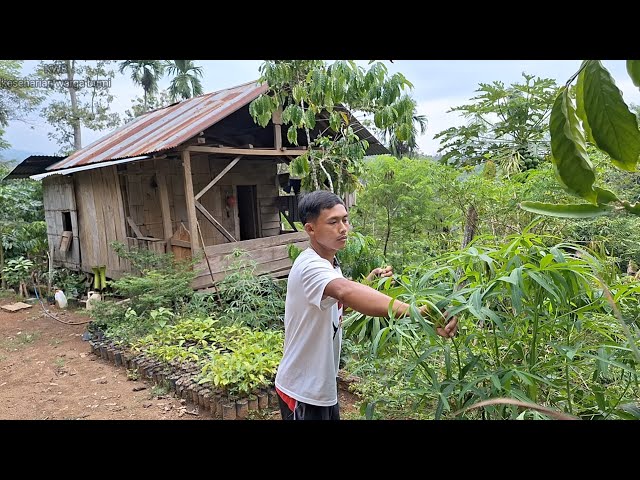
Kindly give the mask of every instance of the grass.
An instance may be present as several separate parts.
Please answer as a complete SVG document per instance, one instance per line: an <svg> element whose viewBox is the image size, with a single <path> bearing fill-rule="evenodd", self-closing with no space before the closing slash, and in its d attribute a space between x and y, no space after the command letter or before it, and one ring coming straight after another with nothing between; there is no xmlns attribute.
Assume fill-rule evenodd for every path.
<svg viewBox="0 0 640 480"><path fill-rule="evenodd" d="M280 420L280 414L279 409L268 407L270 408L259 410L253 410L248 412L247 420Z"/></svg>
<svg viewBox="0 0 640 480"><path fill-rule="evenodd" d="M63 368L65 365L65 359L62 357L57 357L54 362L54 365L59 369Z"/></svg>
<svg viewBox="0 0 640 480"><path fill-rule="evenodd" d="M159 398L168 395L170 391L169 385L165 382L162 384L155 384L152 388L150 392L150 397L151 399L157 397Z"/></svg>
<svg viewBox="0 0 640 480"><path fill-rule="evenodd" d="M14 300L18 299L18 297L13 290L7 289L0 289L0 300L2 300L9 299Z"/></svg>
<svg viewBox="0 0 640 480"><path fill-rule="evenodd" d="M5 339L2 343L2 347L8 350L16 350L34 342L39 338L40 332L21 332L14 337L9 337Z"/></svg>

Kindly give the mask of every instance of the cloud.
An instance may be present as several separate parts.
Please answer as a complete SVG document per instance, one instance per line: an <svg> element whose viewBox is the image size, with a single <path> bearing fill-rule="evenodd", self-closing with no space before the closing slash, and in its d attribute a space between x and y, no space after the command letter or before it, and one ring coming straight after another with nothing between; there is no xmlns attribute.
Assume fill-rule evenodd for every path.
<svg viewBox="0 0 640 480"><path fill-rule="evenodd" d="M418 138L417 142L421 151L427 155L435 155L440 147L439 139L433 139L434 135L446 129L451 127L464 125L466 120L456 112L446 113L453 107L468 103L469 98L463 97L445 97L435 100L419 101L417 105L418 114L422 115L426 115L428 121L426 133Z"/></svg>

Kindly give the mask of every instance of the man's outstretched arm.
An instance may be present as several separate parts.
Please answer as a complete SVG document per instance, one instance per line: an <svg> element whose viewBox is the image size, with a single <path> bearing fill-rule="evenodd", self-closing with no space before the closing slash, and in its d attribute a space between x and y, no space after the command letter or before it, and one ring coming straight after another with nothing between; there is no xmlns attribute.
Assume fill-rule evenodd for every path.
<svg viewBox="0 0 640 480"><path fill-rule="evenodd" d="M325 288L324 294L338 300L347 306L359 312L369 316L381 317L388 318L389 305L392 299L391 297L363 284L342 278L338 278L329 282ZM457 318L453 317L445 327L435 329L437 333L444 337L450 337L454 336L457 330ZM409 304L394 299L392 310L395 316L399 317L408 315ZM428 315L428 308L426 306L419 309L424 316Z"/></svg>

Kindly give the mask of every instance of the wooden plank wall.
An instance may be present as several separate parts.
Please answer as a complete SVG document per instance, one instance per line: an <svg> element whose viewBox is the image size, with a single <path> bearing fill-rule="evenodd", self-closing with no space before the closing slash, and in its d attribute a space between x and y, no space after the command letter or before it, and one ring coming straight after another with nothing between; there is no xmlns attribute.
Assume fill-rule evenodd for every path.
<svg viewBox="0 0 640 480"><path fill-rule="evenodd" d="M165 240L159 191L155 174L158 169L165 172L171 219L171 225L174 233L181 223L188 224L184 191L183 169L180 161L173 159L124 163L119 172L116 166L99 168L73 174L77 203L77 227L78 242L72 242L81 248L81 269L90 273L92 266L107 265L107 278L118 278L131 270L130 263L119 258L110 246L111 242L118 241L131 246L146 246L157 252L166 251L166 241L131 241L135 236L126 222L125 208L120 188L119 175L123 175L129 214L144 236ZM260 234L264 237L278 236L280 229L279 213L275 200L277 195L276 178L276 161L271 158L253 158L243 157L238 164L199 200L229 232L239 239L239 223L237 219L237 206L228 209L225 198L232 195L237 197L236 185L257 185ZM235 157L222 157L218 155L196 154L191 156L194 191L199 192ZM226 245L230 243L198 212L198 217L205 245ZM281 263L269 266L274 272L287 270L281 250L268 254ZM49 215L52 227L52 236L57 231L52 209ZM60 196L52 190L51 195Z"/></svg>
<svg viewBox="0 0 640 480"><path fill-rule="evenodd" d="M156 177L156 169L153 161L145 161L141 162L133 162L128 164L125 172L126 178L127 197L128 199L130 216L145 237L149 237L163 239L164 235L159 190ZM136 237L128 225L127 230L129 237Z"/></svg>
<svg viewBox="0 0 640 480"><path fill-rule="evenodd" d="M115 165L82 172L74 173L74 181L76 192L78 208L79 236L82 262L81 266L82 270L91 273L91 266L106 265L106 276L114 279L131 270L130 262L120 258L110 246L112 242L116 241L127 244L123 204Z"/></svg>
<svg viewBox="0 0 640 480"><path fill-rule="evenodd" d="M275 200L277 195L276 180L276 164L273 158L255 158L243 157L233 168L200 198L200 202L236 239L240 237L237 205L229 208L226 202L228 196L237 196L236 185L257 185L257 191L259 216L259 234L263 237L278 235L280 231L279 213ZM127 165L125 173L130 215L145 236L164 239L162 219L158 189L153 180L156 168L164 170L166 177L172 228L175 233L181 222L188 226L188 218L184 193L184 180L181 162L175 159L156 160L156 167L152 161L133 162ZM235 158L219 155L191 154L192 179L195 192L199 192ZM198 211L197 215L205 245L215 245L228 243L224 236Z"/></svg>
<svg viewBox="0 0 640 480"><path fill-rule="evenodd" d="M249 240L241 242L241 248L247 252L249 258L257 263L255 274L269 274L276 278L282 278L289 273L292 263L288 255L288 244L295 244L298 248L305 249L308 245L308 236L305 231L296 233L285 234L272 237ZM214 281L219 281L227 275L234 260L228 256L239 246L229 242L228 244L210 246L205 249L213 275ZM213 286L213 282L207 262L203 260L195 268L198 274L192 284L195 289L201 289Z"/></svg>
<svg viewBox="0 0 640 480"><path fill-rule="evenodd" d="M280 234L280 221L279 212L275 197L279 194L276 186L277 164L275 159L266 157L259 158L247 157L243 157L240 161L229 173L231 176L231 181L233 185L257 185L257 206L259 218L259 236L263 238Z"/></svg>
<svg viewBox="0 0 640 480"><path fill-rule="evenodd" d="M43 179L43 199L49 248L53 247L53 259L55 265L72 269L78 269L80 264L80 248L77 211L73 180L72 176L62 175L54 175ZM70 212L73 237L70 247L66 252L61 252L60 247L63 229L63 212Z"/></svg>

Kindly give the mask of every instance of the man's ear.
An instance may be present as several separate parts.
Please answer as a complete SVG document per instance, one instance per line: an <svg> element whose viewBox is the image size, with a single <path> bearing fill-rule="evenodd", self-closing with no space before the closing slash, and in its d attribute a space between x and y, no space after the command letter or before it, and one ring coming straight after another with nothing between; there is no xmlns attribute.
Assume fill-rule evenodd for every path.
<svg viewBox="0 0 640 480"><path fill-rule="evenodd" d="M312 224L309 222L308 222L304 224L304 229L307 234L310 235L314 232L314 228Z"/></svg>

